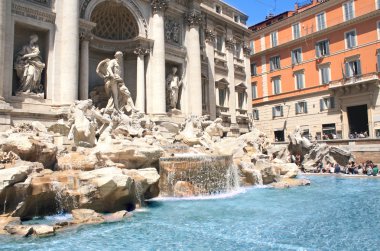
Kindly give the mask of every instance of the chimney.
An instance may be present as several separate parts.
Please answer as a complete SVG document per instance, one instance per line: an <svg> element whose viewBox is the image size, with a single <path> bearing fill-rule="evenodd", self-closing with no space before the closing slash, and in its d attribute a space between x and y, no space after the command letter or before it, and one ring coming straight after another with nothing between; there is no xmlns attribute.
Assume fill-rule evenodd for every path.
<svg viewBox="0 0 380 251"><path fill-rule="evenodd" d="M299 6L297 1L295 4L295 11L297 11Z"/></svg>

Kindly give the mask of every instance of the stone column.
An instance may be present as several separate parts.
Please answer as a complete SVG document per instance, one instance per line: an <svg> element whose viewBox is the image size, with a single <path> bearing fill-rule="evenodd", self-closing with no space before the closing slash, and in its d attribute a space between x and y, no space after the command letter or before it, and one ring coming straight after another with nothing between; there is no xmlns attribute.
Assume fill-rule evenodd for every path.
<svg viewBox="0 0 380 251"><path fill-rule="evenodd" d="M206 29L205 33L206 49L206 53L208 60L208 66L209 64L208 71L208 88L209 94L208 98L209 103L210 119L212 120L216 119L216 112L217 98L218 96L216 92L217 91L215 87L215 47L214 49L216 35L212 30L208 30Z"/></svg>
<svg viewBox="0 0 380 251"><path fill-rule="evenodd" d="M55 46L57 55L59 57L55 71L56 79L55 84L57 88L53 88L55 92L54 97L54 101L60 104L70 104L78 98L78 82L79 52L79 1L75 0L62 0L57 2L56 27L57 25L56 40Z"/></svg>
<svg viewBox="0 0 380 251"><path fill-rule="evenodd" d="M165 43L164 16L164 12L167 7L167 0L151 0L151 3L153 14L151 22L151 29L152 39L154 40L154 44L151 56L151 70L150 75L151 75L149 88L147 88L147 96L149 97L147 100L147 113L158 114L166 114L166 101L165 68Z"/></svg>
<svg viewBox="0 0 380 251"><path fill-rule="evenodd" d="M226 38L227 58L228 77L229 87L229 110L231 117L231 124L236 124L236 100L235 87L234 76L235 72L234 63L234 56L235 42L232 38L228 38L227 40Z"/></svg>
<svg viewBox="0 0 380 251"><path fill-rule="evenodd" d="M89 43L92 38L92 36L88 33L82 33L81 36L81 49L80 70L80 77L79 96L80 100L84 100L88 99L89 89Z"/></svg>
<svg viewBox="0 0 380 251"><path fill-rule="evenodd" d="M136 80L137 85L136 92L137 92L135 105L138 110L145 113L145 69L144 58L147 53L149 53L149 49L139 47L134 50L134 52L137 56L137 82Z"/></svg>
<svg viewBox="0 0 380 251"><path fill-rule="evenodd" d="M186 32L186 42L188 58L188 62L187 69L188 73L187 90L187 111L192 115L202 116L202 104L201 65L201 61L199 35L199 25L201 24L202 20L201 14L194 10L193 10L186 14L186 21L188 25Z"/></svg>

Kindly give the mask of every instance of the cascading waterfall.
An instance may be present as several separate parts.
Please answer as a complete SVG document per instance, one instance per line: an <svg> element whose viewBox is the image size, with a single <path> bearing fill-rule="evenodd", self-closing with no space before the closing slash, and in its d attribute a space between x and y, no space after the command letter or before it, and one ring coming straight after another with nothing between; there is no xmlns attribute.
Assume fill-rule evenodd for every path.
<svg viewBox="0 0 380 251"><path fill-rule="evenodd" d="M178 196L183 197L184 195L180 192L184 190L190 191L189 196L197 196L212 195L230 192L239 189L239 180L237 167L233 163L232 156L216 156L196 154L183 154L172 157L164 158L160 158L160 196Z"/></svg>
<svg viewBox="0 0 380 251"><path fill-rule="evenodd" d="M57 208L57 212L60 214L64 213L64 196L63 191L64 193L65 188L60 182L56 181L52 181L51 183L52 191L54 191L55 195L55 200Z"/></svg>

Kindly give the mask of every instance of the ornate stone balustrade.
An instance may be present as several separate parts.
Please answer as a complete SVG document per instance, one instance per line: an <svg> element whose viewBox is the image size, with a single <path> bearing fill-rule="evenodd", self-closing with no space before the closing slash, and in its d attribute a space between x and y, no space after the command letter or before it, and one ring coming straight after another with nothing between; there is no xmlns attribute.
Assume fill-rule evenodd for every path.
<svg viewBox="0 0 380 251"><path fill-rule="evenodd" d="M339 80L329 82L329 89L332 89L342 87L358 85L365 83L372 83L380 80L379 77L379 73L375 72L362 75L361 75L348 78L343 78Z"/></svg>

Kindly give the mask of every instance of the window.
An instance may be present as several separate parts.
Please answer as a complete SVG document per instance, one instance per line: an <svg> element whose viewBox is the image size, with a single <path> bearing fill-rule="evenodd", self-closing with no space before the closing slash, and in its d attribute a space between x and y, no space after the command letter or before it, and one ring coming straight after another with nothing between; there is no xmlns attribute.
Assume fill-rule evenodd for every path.
<svg viewBox="0 0 380 251"><path fill-rule="evenodd" d="M219 104L221 107L225 107L227 92L228 91L224 88L220 88L219 91Z"/></svg>
<svg viewBox="0 0 380 251"><path fill-rule="evenodd" d="M273 87L273 93L274 95L282 93L281 92L281 81L280 77L275 77L272 79Z"/></svg>
<svg viewBox="0 0 380 251"><path fill-rule="evenodd" d="M334 109L335 107L335 101L334 97L328 97L320 99L320 111L322 111L330 109Z"/></svg>
<svg viewBox="0 0 380 251"><path fill-rule="evenodd" d="M321 41L316 44L316 55L318 58L321 57L326 56L330 54L329 47L329 41L327 40L323 40L325 41Z"/></svg>
<svg viewBox="0 0 380 251"><path fill-rule="evenodd" d="M293 35L293 39L297 39L297 38L301 37L300 28L300 23L295 23L297 24L293 24L292 27Z"/></svg>
<svg viewBox="0 0 380 251"><path fill-rule="evenodd" d="M238 92L238 108L240 109L244 109L245 105L244 107L246 96L245 92Z"/></svg>
<svg viewBox="0 0 380 251"><path fill-rule="evenodd" d="M202 77L202 110L207 112L208 104L208 83L207 79L203 74Z"/></svg>
<svg viewBox="0 0 380 251"><path fill-rule="evenodd" d="M294 74L296 86L297 91L298 90L303 89L305 87L304 84L304 72L302 71L297 71L299 72L295 72Z"/></svg>
<svg viewBox="0 0 380 251"><path fill-rule="evenodd" d="M354 60L350 61L349 61L345 63L346 77L351 77L361 75L361 64L359 59Z"/></svg>
<svg viewBox="0 0 380 251"><path fill-rule="evenodd" d="M326 28L326 24L325 13L323 13L325 12L321 13L316 16L317 22L317 31L318 31L322 30Z"/></svg>
<svg viewBox="0 0 380 251"><path fill-rule="evenodd" d="M378 39L380 39L380 21L378 21L377 24L377 29ZM378 0L379 1L380 3L380 0Z"/></svg>
<svg viewBox="0 0 380 251"><path fill-rule="evenodd" d="M283 106L280 105L272 107L272 114L273 118L278 117L282 117L283 115Z"/></svg>
<svg viewBox="0 0 380 251"><path fill-rule="evenodd" d="M241 51L241 44L237 43L236 45L235 43L235 57L239 59L240 59Z"/></svg>
<svg viewBox="0 0 380 251"><path fill-rule="evenodd" d="M252 84L252 99L254 99L258 98L257 87L257 83L256 82Z"/></svg>
<svg viewBox="0 0 380 251"><path fill-rule="evenodd" d="M272 71L277 70L281 68L280 63L280 56L273 56L275 57L271 57L270 60L270 70Z"/></svg>
<svg viewBox="0 0 380 251"><path fill-rule="evenodd" d="M380 52L378 49L377 54L377 71L380 72Z"/></svg>
<svg viewBox="0 0 380 251"><path fill-rule="evenodd" d="M376 0L377 4L376 5L377 9L380 9L380 0Z"/></svg>
<svg viewBox="0 0 380 251"><path fill-rule="evenodd" d="M344 3L343 6L344 15L345 21L346 21L350 20L354 18L354 1L352 0L349 1Z"/></svg>
<svg viewBox="0 0 380 251"><path fill-rule="evenodd" d="M356 47L357 43L356 42L356 31L354 30L352 31L350 31L345 33L346 47L348 49L352 49L350 48Z"/></svg>
<svg viewBox="0 0 380 251"><path fill-rule="evenodd" d="M250 54L253 55L255 50L254 45L254 41L252 41L254 40L250 41L250 48L251 50Z"/></svg>
<svg viewBox="0 0 380 251"><path fill-rule="evenodd" d="M319 65L320 79L320 83L323 84L327 84L329 83L331 79L330 76L331 76L330 71L330 66L328 65L321 65L320 67Z"/></svg>
<svg viewBox="0 0 380 251"><path fill-rule="evenodd" d="M259 120L259 110L257 109L253 109L253 113L252 113L254 121L255 120Z"/></svg>
<svg viewBox="0 0 380 251"><path fill-rule="evenodd" d="M307 109L307 102L305 101L299 101L301 102L297 102L295 105L296 114L304 114L308 112Z"/></svg>
<svg viewBox="0 0 380 251"><path fill-rule="evenodd" d="M292 63L293 65L300 64L302 61L302 49L300 48L298 48L294 50L291 53Z"/></svg>
<svg viewBox="0 0 380 251"><path fill-rule="evenodd" d="M270 34L271 40L271 47L274 47L278 45L277 31L273 32Z"/></svg>
<svg viewBox="0 0 380 251"><path fill-rule="evenodd" d="M223 36L219 34L217 34L216 39L216 48L218 51L222 51L223 49Z"/></svg>
<svg viewBox="0 0 380 251"><path fill-rule="evenodd" d="M239 22L240 20L240 16L238 15L234 15L234 20L235 22Z"/></svg>
<svg viewBox="0 0 380 251"><path fill-rule="evenodd" d="M217 5L216 4L215 9L216 13L221 14L222 10L221 6Z"/></svg>
<svg viewBox="0 0 380 251"><path fill-rule="evenodd" d="M256 63L251 63L251 76L257 76L257 67Z"/></svg>

